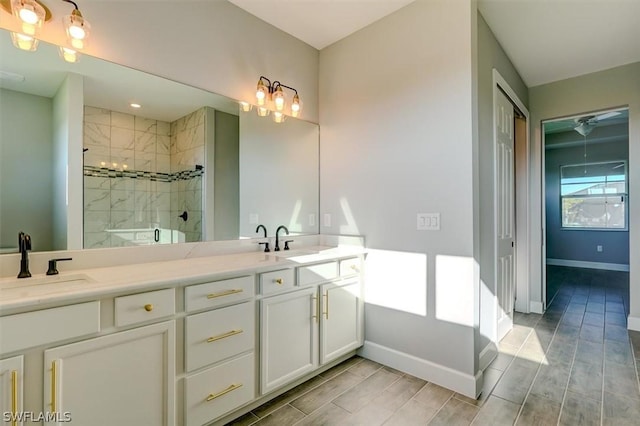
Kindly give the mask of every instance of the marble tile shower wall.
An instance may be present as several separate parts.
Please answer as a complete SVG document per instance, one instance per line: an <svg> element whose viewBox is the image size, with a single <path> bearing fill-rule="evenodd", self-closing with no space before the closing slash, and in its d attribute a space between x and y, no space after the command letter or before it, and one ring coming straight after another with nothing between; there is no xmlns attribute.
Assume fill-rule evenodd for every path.
<svg viewBox="0 0 640 426"><path fill-rule="evenodd" d="M171 123L170 128L170 156L171 173L195 170L197 166L205 166L205 135L206 119L205 108L201 108ZM171 228L184 233L185 241L190 242L201 241L202 237L202 176L198 176L187 179L179 179L171 182ZM179 217L185 210L188 214L188 220L186 221Z"/></svg>
<svg viewBox="0 0 640 426"><path fill-rule="evenodd" d="M170 196L171 186L170 182L157 181L149 177L151 173L169 174L171 170L170 145L170 123L113 111L85 106L84 115L84 165L104 169L109 169L112 176L84 176L84 248L116 247L136 244L117 230L125 229L170 228ZM112 171L139 172L147 172L146 178L114 177Z"/></svg>

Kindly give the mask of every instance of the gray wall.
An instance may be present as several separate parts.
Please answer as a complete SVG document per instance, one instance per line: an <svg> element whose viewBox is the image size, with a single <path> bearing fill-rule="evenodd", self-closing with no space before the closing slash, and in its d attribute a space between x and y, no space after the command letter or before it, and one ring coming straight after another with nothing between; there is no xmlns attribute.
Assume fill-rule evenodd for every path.
<svg viewBox="0 0 640 426"><path fill-rule="evenodd" d="M363 234L371 250L368 256L365 337L369 344L395 351L400 356L455 370L468 377L475 375L474 344L477 286L474 276L474 216L473 49L475 10L469 2L417 1L321 51L320 61L321 187L321 215L331 214L331 226L321 226L321 233ZM416 231L417 212L437 212L441 214L441 231Z"/></svg>
<svg viewBox="0 0 640 426"><path fill-rule="evenodd" d="M215 117L214 131L215 135L214 150L215 161L214 170L215 187L214 192L214 239L219 240L237 239L239 235L239 221L240 217L239 206L239 116L218 111L214 111Z"/></svg>
<svg viewBox="0 0 640 426"><path fill-rule="evenodd" d="M33 251L53 250L52 206L52 99L21 93L0 88L0 224L0 247L17 247L17 235L20 230L31 235Z"/></svg>
<svg viewBox="0 0 640 426"><path fill-rule="evenodd" d="M620 264L629 265L629 231L573 230L562 229L561 224L560 201L560 165L580 164L583 160L584 149L581 145L558 149L546 149L545 154L545 165L546 235L546 254L548 259L556 259ZM589 162L595 162L619 160L628 160L628 140L606 143L589 144L587 148ZM596 245L603 245L603 252L596 252Z"/></svg>
<svg viewBox="0 0 640 426"><path fill-rule="evenodd" d="M531 141L531 192L533 230L542 228L541 205L542 154L541 147L541 122L544 120L602 110L627 105L629 106L629 194L630 228L629 232L630 280L630 325L640 330L640 261L640 228L633 219L638 216L638 207L633 201L640 199L640 62L637 62L607 70L530 88L530 110L532 114ZM531 283L531 300L542 303L542 269L534 268ZM531 251L531 265L541 265L542 250ZM542 247L541 233L532 232L532 247Z"/></svg>
<svg viewBox="0 0 640 426"><path fill-rule="evenodd" d="M479 345L475 350L482 350L495 335L496 320L495 315L496 308L495 247L494 241L495 229L494 195L495 167L493 125L493 79L492 74L494 67L509 84L524 104L528 106L528 89L495 37L482 16L478 13L478 121L479 143L480 227L480 276L481 280L480 333Z"/></svg>

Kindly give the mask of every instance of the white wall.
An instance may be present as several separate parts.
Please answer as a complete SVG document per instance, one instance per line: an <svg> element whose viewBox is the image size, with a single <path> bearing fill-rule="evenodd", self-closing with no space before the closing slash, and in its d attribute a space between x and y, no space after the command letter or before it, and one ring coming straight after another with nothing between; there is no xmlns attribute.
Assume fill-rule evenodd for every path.
<svg viewBox="0 0 640 426"><path fill-rule="evenodd" d="M532 219L535 229L540 229L542 223L541 214L541 121L543 120L601 110L625 105L629 105L629 199L630 225L629 229L630 251L630 312L629 327L640 331L640 224L638 220L640 207L635 200L640 200L640 62L530 88L530 103L532 116L531 139L531 167ZM531 300L542 302L542 287L541 250L534 250L531 254L531 264L535 267L531 285ZM532 231L532 247L541 247L541 233Z"/></svg>
<svg viewBox="0 0 640 426"><path fill-rule="evenodd" d="M0 232L0 248L17 248L17 235L19 231L24 231L32 237L32 249L36 251L53 250L53 240L52 221L43 219L52 217L52 190L51 183L52 167L50 159L52 154L52 99L4 89L0 90L0 221L2 225Z"/></svg>
<svg viewBox="0 0 640 426"><path fill-rule="evenodd" d="M298 89L303 102L302 118L317 122L318 50L264 22L226 1L172 1L150 0L146 1L84 1L79 4L83 15L92 24L92 32L86 52L95 56L240 100L255 101L255 88L260 74ZM65 39L61 18L73 9L68 3L57 1L47 3L53 14L53 19L43 27L42 40L64 45ZM16 28L15 19L0 8L0 28Z"/></svg>
<svg viewBox="0 0 640 426"><path fill-rule="evenodd" d="M477 324L477 283L474 277L474 185L473 68L475 7L467 0L417 1L323 50L320 55L321 214L331 214L331 226L321 226L321 233L363 234L372 250L367 262L366 355L468 394L475 393L474 328ZM441 214L441 231L416 231L417 212L437 212Z"/></svg>

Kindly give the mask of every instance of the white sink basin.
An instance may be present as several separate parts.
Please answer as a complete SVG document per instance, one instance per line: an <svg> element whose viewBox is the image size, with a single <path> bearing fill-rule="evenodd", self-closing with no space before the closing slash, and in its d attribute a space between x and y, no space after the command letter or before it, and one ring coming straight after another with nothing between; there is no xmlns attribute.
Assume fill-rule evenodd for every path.
<svg viewBox="0 0 640 426"><path fill-rule="evenodd" d="M41 277L16 279L0 280L0 288L6 289L35 286L50 284L60 285L64 284L79 285L86 284L94 282L94 280L88 276L83 274L72 274L70 275L56 275Z"/></svg>
<svg viewBox="0 0 640 426"><path fill-rule="evenodd" d="M285 251L273 252L273 255L284 258L289 258L301 256L315 255L318 254L318 251L299 249L301 250L291 250Z"/></svg>

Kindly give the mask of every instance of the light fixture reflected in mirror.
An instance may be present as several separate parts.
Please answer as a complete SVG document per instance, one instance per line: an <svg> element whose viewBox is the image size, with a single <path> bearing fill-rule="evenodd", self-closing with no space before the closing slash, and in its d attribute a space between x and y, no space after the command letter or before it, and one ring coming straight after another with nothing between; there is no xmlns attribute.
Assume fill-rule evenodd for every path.
<svg viewBox="0 0 640 426"><path fill-rule="evenodd" d="M19 49L27 51L36 51L38 44L38 39L24 34L16 33L12 32L11 37L13 45Z"/></svg>
<svg viewBox="0 0 640 426"><path fill-rule="evenodd" d="M265 117L269 115L270 111L268 108L263 107L259 107L258 106L257 111L258 116L263 117Z"/></svg>
<svg viewBox="0 0 640 426"><path fill-rule="evenodd" d="M61 46L60 48L59 46L59 52L62 59L69 63L76 63L78 62L80 58L80 54L75 50Z"/></svg>
<svg viewBox="0 0 640 426"><path fill-rule="evenodd" d="M272 117L273 121L276 123L281 123L285 121L286 117L286 115L281 112L277 111L274 111Z"/></svg>
<svg viewBox="0 0 640 426"><path fill-rule="evenodd" d="M252 110L253 106L253 105L247 102L241 101L239 104L242 112L249 112Z"/></svg>

